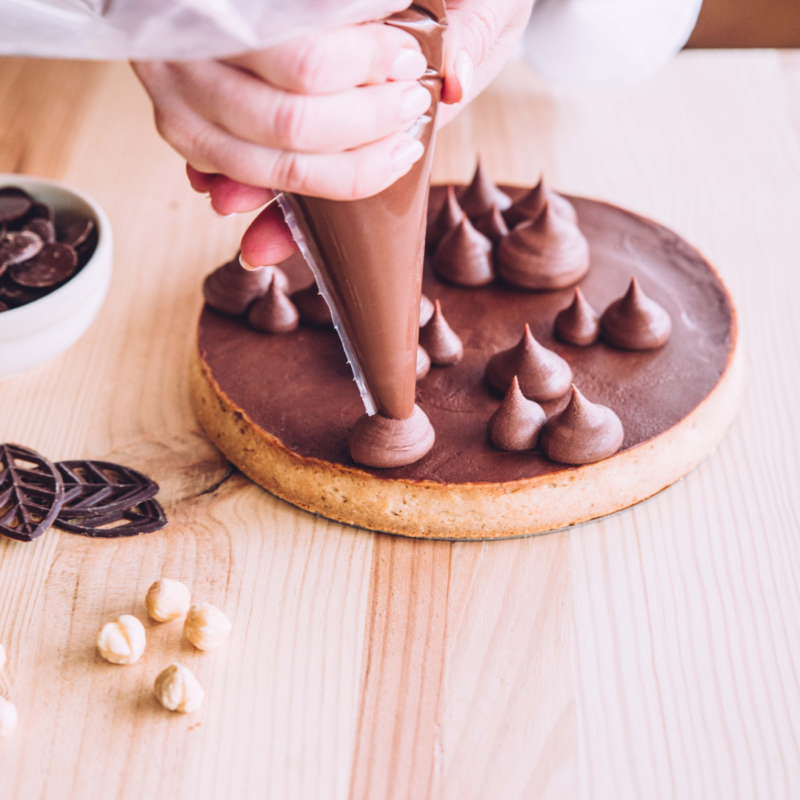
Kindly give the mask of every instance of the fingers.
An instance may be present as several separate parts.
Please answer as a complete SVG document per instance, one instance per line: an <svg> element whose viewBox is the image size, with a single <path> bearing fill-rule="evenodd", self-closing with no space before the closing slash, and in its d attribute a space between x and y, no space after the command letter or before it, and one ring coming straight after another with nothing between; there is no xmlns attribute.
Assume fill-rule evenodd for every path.
<svg viewBox="0 0 800 800"><path fill-rule="evenodd" d="M370 196L383 190L408 171L423 154L424 149L421 143L405 133L397 133L358 148L335 154L310 154L264 147L240 140L204 119L182 104L171 103L165 109L156 104L156 124L160 133L189 163L205 172L222 174L235 181L252 186L260 186L341 200L350 200Z"/></svg>
<svg viewBox="0 0 800 800"><path fill-rule="evenodd" d="M297 246L279 208L277 203L270 203L256 218L247 229L241 241L241 259L244 263L253 267L275 265L280 263L290 256L297 250Z"/></svg>
<svg viewBox="0 0 800 800"><path fill-rule="evenodd" d="M203 172L196 169L188 163L186 165L186 173L191 186L194 191L204 194L209 192L216 175Z"/></svg>
<svg viewBox="0 0 800 800"><path fill-rule="evenodd" d="M217 175L212 182L209 192L213 210L220 215L225 216L235 213L242 213L252 211L261 207L274 198L274 192L269 189L245 184L232 180L224 175Z"/></svg>
<svg viewBox="0 0 800 800"><path fill-rule="evenodd" d="M430 93L416 81L391 82L351 89L336 94L308 95L282 91L239 69L219 62L190 62L165 66L165 78L198 115L216 124L232 135L249 142L273 148L303 152L335 152L354 148L380 139L394 132L408 129L430 106Z"/></svg>
<svg viewBox="0 0 800 800"><path fill-rule="evenodd" d="M294 39L271 48L230 59L229 62L245 68L275 86L294 92L306 94L334 93L365 84L378 84L389 80L406 81L419 79L425 71L427 65L416 38L401 30L379 23L345 27Z"/></svg>
<svg viewBox="0 0 800 800"><path fill-rule="evenodd" d="M493 79L517 44L525 28L533 5L532 0L507 0L503 3L488 3L483 0L448 0L448 27L445 40L445 74L441 101L449 106L441 109L437 117L437 127L446 124L475 96Z"/></svg>

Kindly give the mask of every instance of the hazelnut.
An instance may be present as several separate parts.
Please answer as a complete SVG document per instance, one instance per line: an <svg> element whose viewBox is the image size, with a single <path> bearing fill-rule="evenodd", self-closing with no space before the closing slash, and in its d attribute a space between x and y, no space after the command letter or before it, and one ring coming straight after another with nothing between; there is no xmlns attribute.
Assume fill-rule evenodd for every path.
<svg viewBox="0 0 800 800"><path fill-rule="evenodd" d="M4 646L0 643L0 671L2 671L6 663L7 659L6 652Z"/></svg>
<svg viewBox="0 0 800 800"><path fill-rule="evenodd" d="M8 700L0 696L0 738L7 736L13 733L17 726L17 711L15 705Z"/></svg>
<svg viewBox="0 0 800 800"><path fill-rule="evenodd" d="M168 579L159 579L150 586L145 599L145 604L150 617L159 622L165 622L173 620L185 614L191 605L191 595L187 587L179 581Z"/></svg>
<svg viewBox="0 0 800 800"><path fill-rule="evenodd" d="M184 624L184 632L188 640L196 647L201 650L213 650L220 646L228 635L231 629L231 623L223 611L208 603L195 603L189 609Z"/></svg>
<svg viewBox="0 0 800 800"><path fill-rule="evenodd" d="M154 684L154 693L159 702L168 710L189 713L199 710L204 696L204 692L200 684L191 672L185 667L177 663L173 663L164 669L156 678Z"/></svg>
<svg viewBox="0 0 800 800"><path fill-rule="evenodd" d="M96 643L102 657L115 664L134 664L141 656L145 647L145 631L143 625L136 617L129 615L123 615L110 622L105 624L97 634Z"/></svg>

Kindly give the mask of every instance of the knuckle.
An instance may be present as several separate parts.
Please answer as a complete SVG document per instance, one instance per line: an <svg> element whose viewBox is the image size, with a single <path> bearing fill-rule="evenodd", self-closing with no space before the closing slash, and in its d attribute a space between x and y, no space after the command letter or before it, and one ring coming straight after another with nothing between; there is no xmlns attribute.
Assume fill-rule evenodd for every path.
<svg viewBox="0 0 800 800"><path fill-rule="evenodd" d="M284 151L278 155L273 171L275 176L275 185L288 190L300 193L311 193L313 186L309 159L301 157L294 153Z"/></svg>
<svg viewBox="0 0 800 800"><path fill-rule="evenodd" d="M306 99L300 96L285 94L283 98L277 103L273 113L272 122L273 132L277 146L289 150L299 150L308 147L310 140L310 135L308 105Z"/></svg>
<svg viewBox="0 0 800 800"><path fill-rule="evenodd" d="M482 4L470 15L467 27L468 34L472 39L475 47L474 51L477 57L474 62L478 64L483 61L492 45L497 39L500 33L500 24L497 15L490 4Z"/></svg>
<svg viewBox="0 0 800 800"><path fill-rule="evenodd" d="M324 80L326 72L326 59L323 51L313 37L308 37L298 43L294 54L293 73L297 91L312 93L320 87Z"/></svg>

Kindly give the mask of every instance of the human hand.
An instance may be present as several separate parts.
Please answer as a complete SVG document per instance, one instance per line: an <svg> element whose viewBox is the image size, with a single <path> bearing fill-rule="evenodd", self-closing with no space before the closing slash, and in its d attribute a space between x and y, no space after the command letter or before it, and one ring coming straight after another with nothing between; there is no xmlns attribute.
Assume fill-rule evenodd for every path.
<svg viewBox="0 0 800 800"><path fill-rule="evenodd" d="M403 132L428 106L428 93L415 82L426 66L415 39L402 31L377 23L317 34L223 63L210 61L187 64L138 64L134 67L153 99L159 131L187 158L187 173L194 190L209 194L213 209L221 215L256 210L273 198L272 188L347 200L375 194L403 175L422 154L422 145ZM452 108L439 110L439 125L448 121L491 80L507 58L525 26L533 0L458 0L448 5L445 75L441 100ZM254 265L278 264L297 248L274 202L257 217L242 239L242 261ZM296 116L292 125L269 119L276 107Z"/></svg>

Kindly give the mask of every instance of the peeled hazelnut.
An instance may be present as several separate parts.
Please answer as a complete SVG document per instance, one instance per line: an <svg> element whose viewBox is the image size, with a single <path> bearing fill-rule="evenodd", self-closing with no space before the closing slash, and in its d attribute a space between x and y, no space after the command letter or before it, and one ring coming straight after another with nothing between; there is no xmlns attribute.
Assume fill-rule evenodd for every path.
<svg viewBox="0 0 800 800"><path fill-rule="evenodd" d="M190 713L200 709L204 696L204 692L200 684L191 672L185 667L177 663L173 663L163 670L156 678L154 684L154 692L156 697L163 706L169 710Z"/></svg>
<svg viewBox="0 0 800 800"><path fill-rule="evenodd" d="M4 646L0 643L0 672L4 667L7 661L6 652Z"/></svg>
<svg viewBox="0 0 800 800"><path fill-rule="evenodd" d="M195 603L190 608L184 623L184 632L188 640L197 648L206 651L215 649L221 645L227 637L231 629L231 623L223 611L208 603Z"/></svg>
<svg viewBox="0 0 800 800"><path fill-rule="evenodd" d="M0 738L7 736L13 733L17 726L17 711L15 705L7 699L0 697Z"/></svg>
<svg viewBox="0 0 800 800"><path fill-rule="evenodd" d="M145 631L143 625L136 617L129 615L123 615L110 622L105 624L97 634L96 643L102 657L115 664L134 664L141 656L145 647Z"/></svg>
<svg viewBox="0 0 800 800"><path fill-rule="evenodd" d="M150 586L145 599L145 604L150 617L159 622L165 622L173 620L185 614L191 605L191 595L187 587L179 581L168 579L159 579Z"/></svg>

